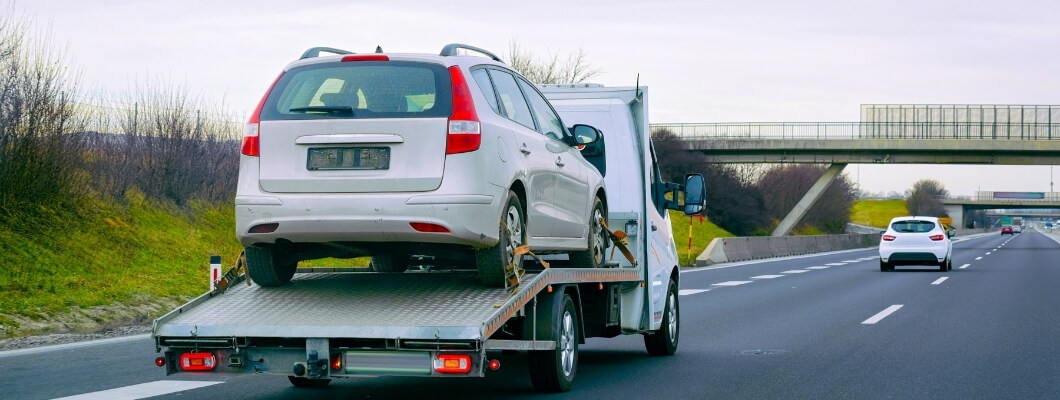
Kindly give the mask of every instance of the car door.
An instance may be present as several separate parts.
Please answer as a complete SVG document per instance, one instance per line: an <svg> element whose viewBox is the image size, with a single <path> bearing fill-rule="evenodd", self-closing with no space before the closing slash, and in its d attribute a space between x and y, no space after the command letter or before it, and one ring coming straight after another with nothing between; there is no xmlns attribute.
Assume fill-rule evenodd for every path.
<svg viewBox="0 0 1060 400"><path fill-rule="evenodd" d="M552 171L555 176L554 193L552 208L554 221L551 233L553 237L573 238L586 237L588 230L588 216L591 205L590 188L587 182L587 163L581 156L578 149L563 142L564 138L571 135L564 126L557 113L533 85L520 78L519 83L533 111L538 131L549 140L546 147L552 160Z"/></svg>
<svg viewBox="0 0 1060 400"><path fill-rule="evenodd" d="M516 157L521 157L526 173L526 195L528 204L524 205L527 215L527 232L531 238L550 237L556 214L552 206L555 190L555 161L552 156L550 140L539 133L531 110L514 76L506 71L490 68L488 72L497 93L501 114L511 120L511 130L513 134L513 144L519 152Z"/></svg>

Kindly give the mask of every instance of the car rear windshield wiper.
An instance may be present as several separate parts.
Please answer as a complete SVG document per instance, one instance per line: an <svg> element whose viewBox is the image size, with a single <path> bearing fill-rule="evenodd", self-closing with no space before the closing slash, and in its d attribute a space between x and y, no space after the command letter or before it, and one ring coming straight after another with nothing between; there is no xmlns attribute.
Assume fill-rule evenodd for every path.
<svg viewBox="0 0 1060 400"><path fill-rule="evenodd" d="M353 114L354 109L350 106L307 106L303 107L297 107L288 109L291 112L300 112L304 113L309 112L324 112L332 114Z"/></svg>

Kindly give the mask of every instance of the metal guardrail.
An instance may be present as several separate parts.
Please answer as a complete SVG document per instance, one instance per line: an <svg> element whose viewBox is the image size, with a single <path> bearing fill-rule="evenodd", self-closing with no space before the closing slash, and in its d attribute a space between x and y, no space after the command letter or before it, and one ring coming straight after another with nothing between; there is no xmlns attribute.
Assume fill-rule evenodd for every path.
<svg viewBox="0 0 1060 400"><path fill-rule="evenodd" d="M1060 123L1049 123L1027 122L1022 123L1000 122L749 122L745 123L669 123L649 124L652 131L666 129L683 139L810 139L827 140L860 139L957 140L1060 140Z"/></svg>

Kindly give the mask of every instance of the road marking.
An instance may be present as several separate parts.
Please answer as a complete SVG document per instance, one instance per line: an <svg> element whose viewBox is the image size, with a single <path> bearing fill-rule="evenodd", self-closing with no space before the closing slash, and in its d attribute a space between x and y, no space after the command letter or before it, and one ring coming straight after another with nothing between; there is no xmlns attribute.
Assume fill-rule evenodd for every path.
<svg viewBox="0 0 1060 400"><path fill-rule="evenodd" d="M981 256L980 257L976 257L975 260L980 260L984 257Z"/></svg>
<svg viewBox="0 0 1060 400"><path fill-rule="evenodd" d="M782 277L786 275L761 275L757 276L751 277L751 279L772 279Z"/></svg>
<svg viewBox="0 0 1060 400"><path fill-rule="evenodd" d="M960 269L965 269L971 265L969 264L964 264L957 268Z"/></svg>
<svg viewBox="0 0 1060 400"><path fill-rule="evenodd" d="M995 248L991 251L996 251L999 249Z"/></svg>
<svg viewBox="0 0 1060 400"><path fill-rule="evenodd" d="M990 252L986 252L985 255L989 255L992 253Z"/></svg>
<svg viewBox="0 0 1060 400"><path fill-rule="evenodd" d="M751 283L754 281L726 281L728 282L723 282L714 284L711 286L737 286L745 284Z"/></svg>
<svg viewBox="0 0 1060 400"><path fill-rule="evenodd" d="M856 260L847 260L841 261L844 263L855 263L861 261L860 259Z"/></svg>
<svg viewBox="0 0 1060 400"><path fill-rule="evenodd" d="M825 265L832 266L841 266L847 264L845 263L829 263Z"/></svg>
<svg viewBox="0 0 1060 400"><path fill-rule="evenodd" d="M708 289L683 289L679 290L679 296L691 295L706 292L710 290Z"/></svg>
<svg viewBox="0 0 1060 400"><path fill-rule="evenodd" d="M941 277L932 283L932 285L940 285L940 284L948 279L948 277Z"/></svg>
<svg viewBox="0 0 1060 400"><path fill-rule="evenodd" d="M57 400L74 400L103 399L115 400L118 399L139 399L173 393L215 385L224 382L216 381L191 381L162 380L158 381L101 391L66 397Z"/></svg>
<svg viewBox="0 0 1060 400"><path fill-rule="evenodd" d="M811 269L815 270L826 269L831 268L827 266L810 266L812 267L807 267L807 269Z"/></svg>
<svg viewBox="0 0 1060 400"><path fill-rule="evenodd" d="M786 271L783 271L780 273L785 274L797 274L809 272L810 271L804 270L790 270Z"/></svg>
<svg viewBox="0 0 1060 400"><path fill-rule="evenodd" d="M867 325L875 324L893 313L899 309L903 307L903 305L892 305L868 319L862 322L862 324L869 324Z"/></svg>

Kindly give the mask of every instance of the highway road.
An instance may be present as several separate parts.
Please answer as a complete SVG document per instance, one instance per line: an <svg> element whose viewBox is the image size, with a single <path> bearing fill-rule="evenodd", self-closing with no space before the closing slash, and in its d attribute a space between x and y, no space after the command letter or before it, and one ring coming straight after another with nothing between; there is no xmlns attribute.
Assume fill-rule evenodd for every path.
<svg viewBox="0 0 1060 400"><path fill-rule="evenodd" d="M577 381L572 392L546 396L555 399L611 398L722 399L953 399L986 398L1049 399L1060 397L1060 242L1039 232L1030 231L1014 236L990 235L962 238L954 244L954 270L940 273L937 268L900 267L894 272L879 272L876 249L869 249L736 264L682 272L681 339L677 356L648 358L639 336L589 340L582 348ZM294 389L282 375L180 375L168 377L152 363L156 356L151 339L141 336L107 342L0 353L0 399L87 398L141 398L158 394L163 399L300 399L310 397L380 399L403 398L539 398L530 385L523 354L497 354L503 367L481 379L372 378L337 380L325 389Z"/></svg>

